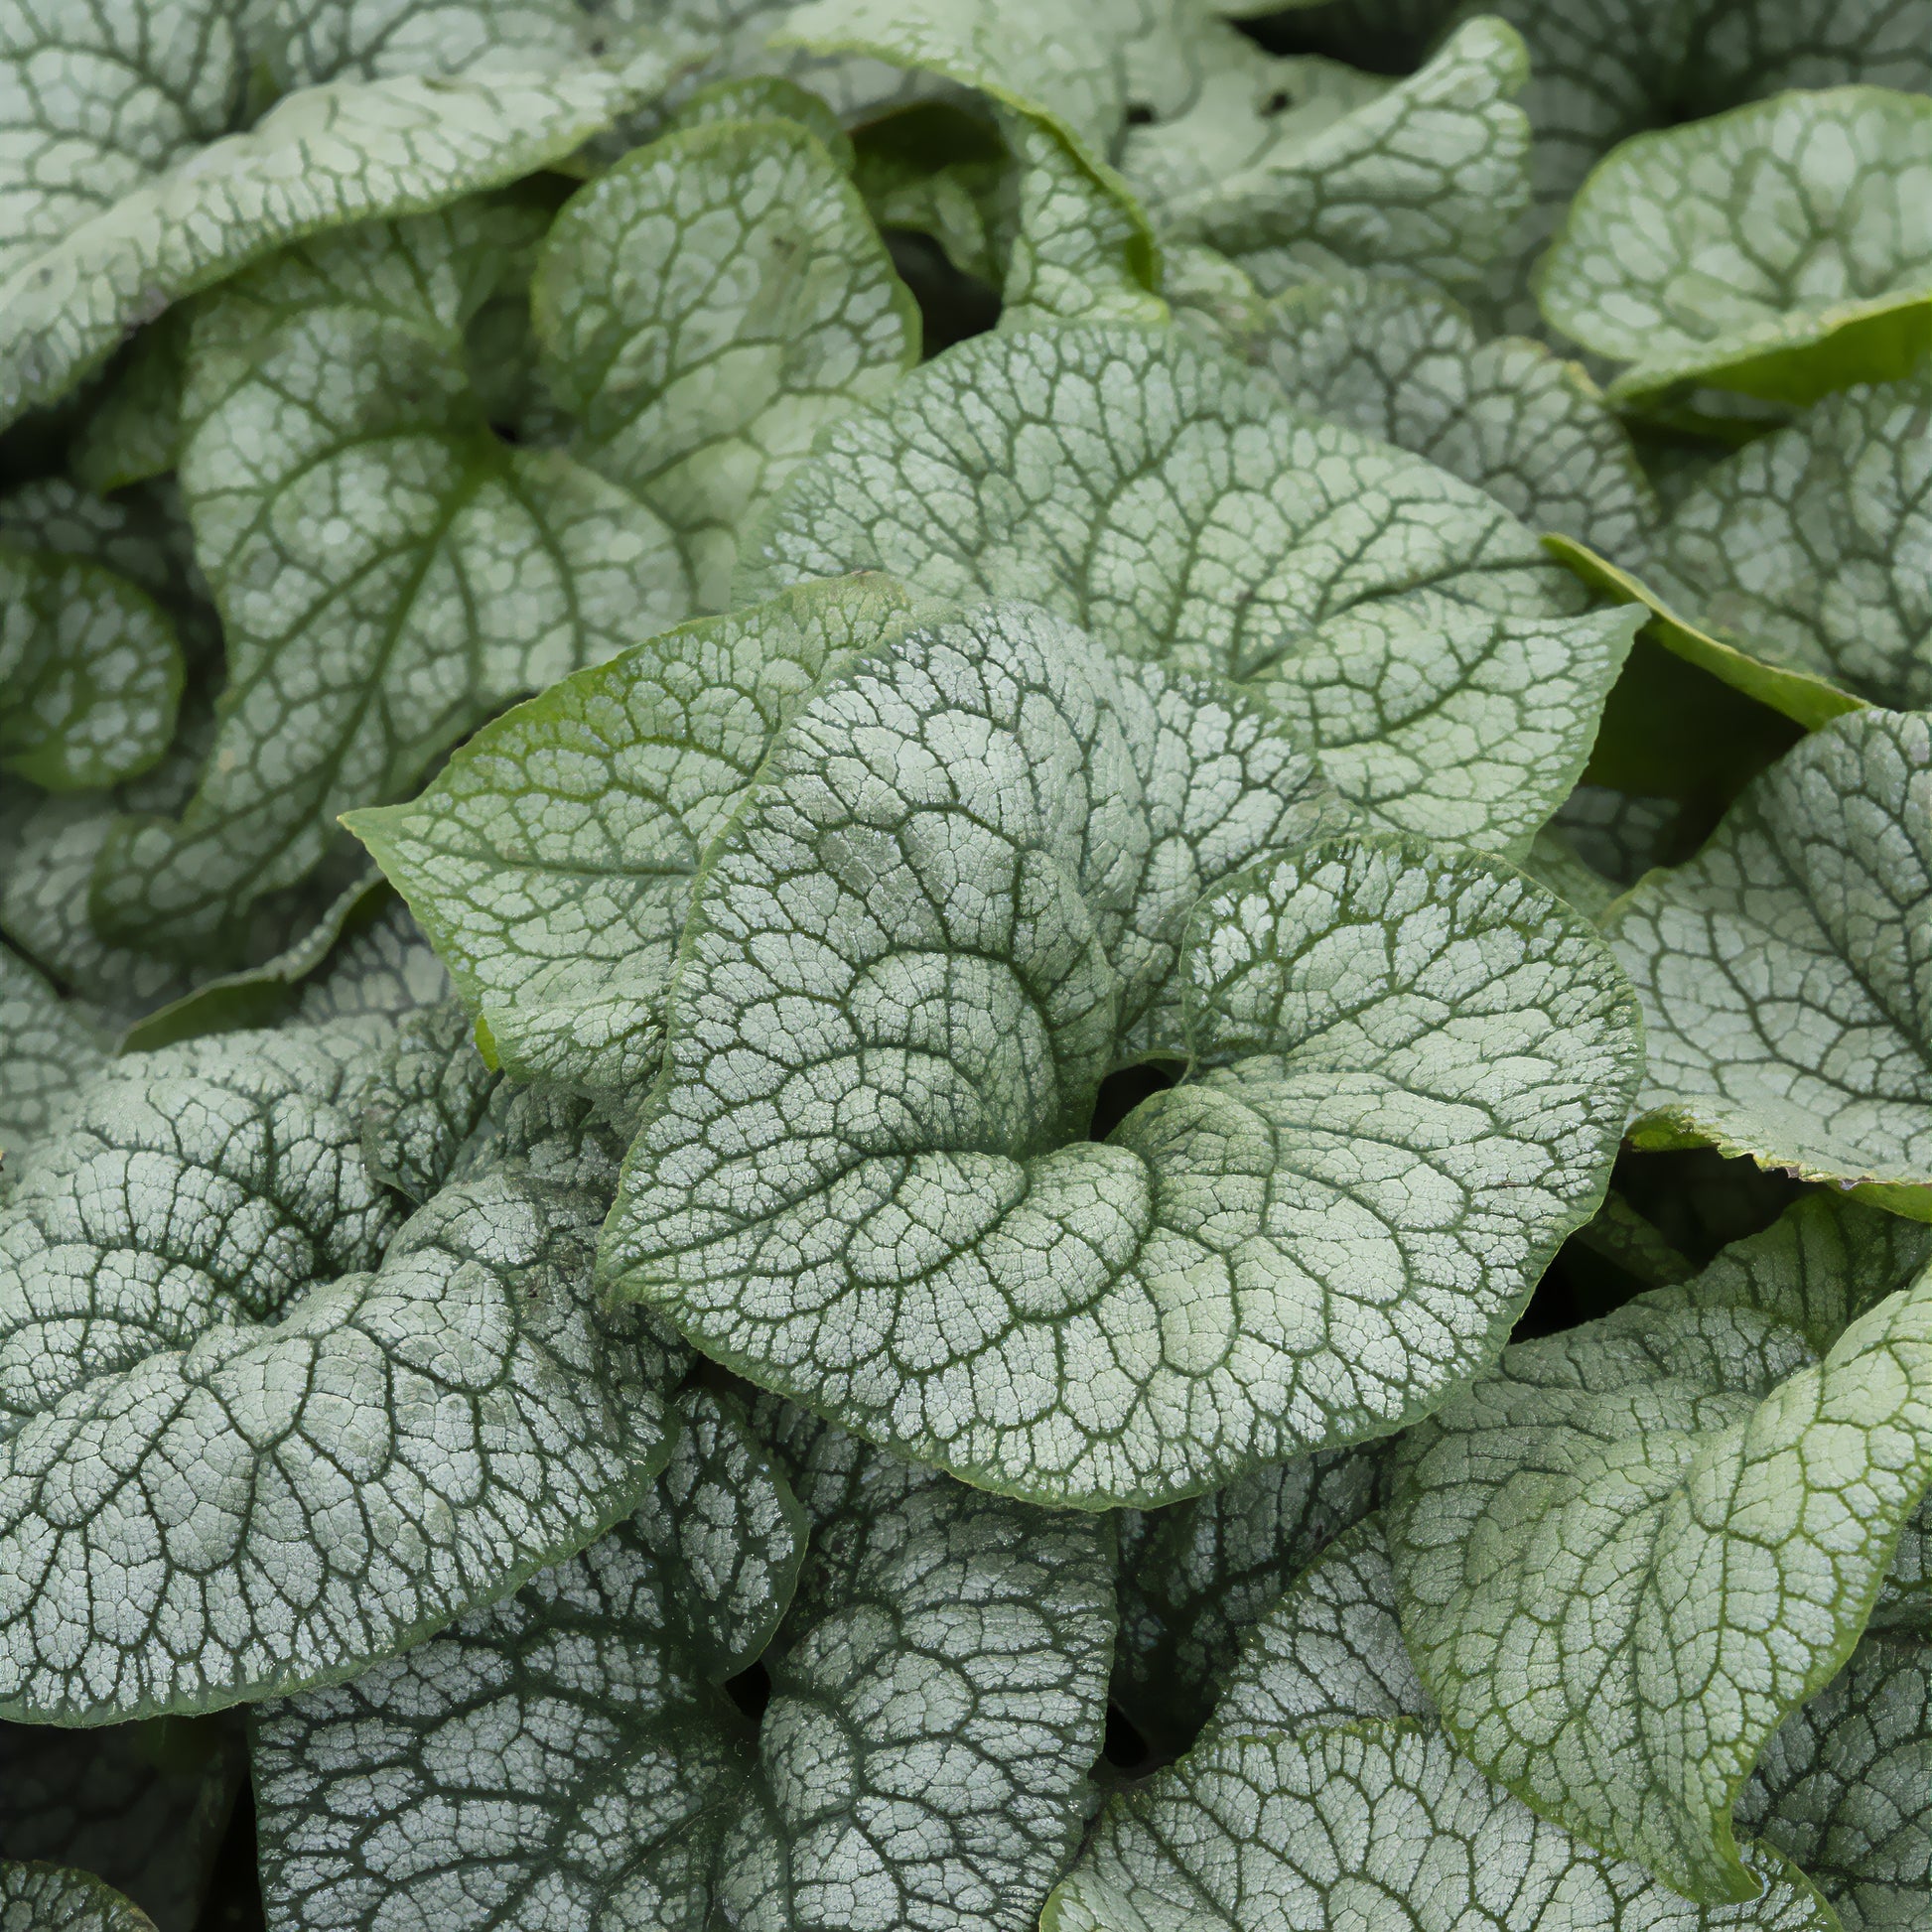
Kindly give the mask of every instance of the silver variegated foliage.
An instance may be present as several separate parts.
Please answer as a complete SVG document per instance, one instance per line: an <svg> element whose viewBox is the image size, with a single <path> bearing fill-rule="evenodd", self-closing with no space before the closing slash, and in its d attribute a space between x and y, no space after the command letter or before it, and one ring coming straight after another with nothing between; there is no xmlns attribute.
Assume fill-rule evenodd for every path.
<svg viewBox="0 0 1932 1932"><path fill-rule="evenodd" d="M1230 1478L1256 1463L1393 1431L1493 1353L1550 1252L1597 1203L1640 1056L1628 994L1591 931L1511 868L1388 841L1305 843L1333 819L1304 758L1226 687L1128 661L1042 612L996 607L924 628L829 681L783 730L755 790L710 855L670 995L665 1070L650 1095L599 1261L607 1281L661 1311L710 1355L885 1444L1039 1501L1156 1503ZM1164 1058L1186 1064L1187 1079L1138 1106L1103 1142L1087 1138L1102 1080L1117 1068Z"/></svg>
<svg viewBox="0 0 1932 1932"><path fill-rule="evenodd" d="M1452 1737L1492 1776L1577 1833L1637 1861L1692 1897L1749 1899L1758 1882L1739 1863L1729 1815L1741 1785L1774 1729L1836 1675L1853 1650L1932 1471L1932 1229L1815 1196L1682 1286L1651 1291L1598 1322L1510 1348L1496 1372L1456 1395L1397 1449L1392 1530L1405 1638Z"/></svg>
<svg viewBox="0 0 1932 1932"><path fill-rule="evenodd" d="M1337 1541L1253 1631L1207 1730L1179 1762L1111 1800L1042 1917L1042 1932L1345 1932L1364 1926L1493 1932L1837 1932L1829 1909L1802 1875L1774 1853L1752 1845L1746 1855L1763 1891L1746 1904L1701 1907L1675 1895L1635 1864L1599 1852L1533 1813L1451 1747L1405 1653L1393 1612L1394 1587L1379 1522L1372 1518Z"/></svg>
<svg viewBox="0 0 1932 1932"><path fill-rule="evenodd" d="M600 1197L505 1165L444 1189L410 1220L362 1161L357 1118L386 1021L354 1020L280 1032L228 1035L112 1062L31 1152L0 1219L0 1703L7 1716L70 1723L205 1709L348 1674L514 1585L628 1511L667 1450L668 1354L631 1320L607 1321L588 1286Z"/></svg>
<svg viewBox="0 0 1932 1932"><path fill-rule="evenodd" d="M739 573L741 597L856 569L887 569L941 597L1021 596L1068 617L1128 655L1235 679L1276 712L1314 754L1325 777L1388 827L1510 853L1521 852L1583 771L1600 706L1624 657L1636 613L1582 614L1585 599L1495 498L1425 461L1292 408L1274 381L1169 332L1092 327L980 338L913 373L880 413L839 424L771 505Z"/></svg>
<svg viewBox="0 0 1932 1932"><path fill-rule="evenodd" d="M798 1501L728 1403L685 1397L686 1439L640 1515L510 1597L353 1683L263 1708L255 1726L267 1899L281 1922L298 1928L513 1927L518 1932L702 1932L724 1924L754 1932L1031 1932L1044 1894L1076 1843L1101 1730L1112 1586L1099 1524L1033 1511L882 1458L836 1431L822 1431L794 1467ZM724 1673L753 1648L763 1650L770 1702L756 1725L718 1686Z"/></svg>

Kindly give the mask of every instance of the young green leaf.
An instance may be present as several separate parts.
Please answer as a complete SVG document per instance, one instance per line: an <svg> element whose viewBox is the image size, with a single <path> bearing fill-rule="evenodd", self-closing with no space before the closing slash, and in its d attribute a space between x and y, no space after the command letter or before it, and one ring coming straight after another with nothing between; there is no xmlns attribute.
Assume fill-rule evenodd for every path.
<svg viewBox="0 0 1932 1932"><path fill-rule="evenodd" d="M508 1071L636 1104L662 1049L662 1002L701 857L749 785L779 728L829 670L897 636L911 620L907 598L892 581L875 577L805 587L747 613L689 623L561 682L479 733L415 802L351 814L347 822L409 901Z"/></svg>
<svg viewBox="0 0 1932 1932"><path fill-rule="evenodd" d="M1800 1863L1836 1907L1847 1932L1906 1932L1932 1895L1932 1644L1923 1625L1913 1634L1867 1632L1837 1679L1780 1726L1739 1799L1739 1824Z"/></svg>
<svg viewBox="0 0 1932 1932"><path fill-rule="evenodd" d="M398 1203L367 1173L357 1142L369 1047L386 1024L358 1019L277 1033L226 1035L113 1062L31 1153L0 1225L0 1712L48 1723L203 1710L350 1674L566 1554L629 1509L667 1450L669 1357L630 1321L605 1322L588 1288L599 1200L506 1167L447 1189L397 1233Z"/></svg>
<svg viewBox="0 0 1932 1932"><path fill-rule="evenodd" d="M833 1432L819 1440L799 1477L813 1539L789 1613L765 1657L771 1701L756 1729L717 1687L723 1655L691 1646L678 1598L681 1580L638 1517L499 1603L350 1684L263 1708L255 1724L266 1897L280 1924L360 1932L394 1919L545 1932L594 1923L613 1932L829 1932L917 1925L933 1932L1031 1932L1040 1900L1077 1841L1104 1704L1112 1593L1099 1524L1034 1512L875 1455ZM696 1456L697 1511L724 1537L740 1494Z"/></svg>
<svg viewBox="0 0 1932 1932"><path fill-rule="evenodd" d="M1448 300L1397 282L1349 275L1291 291L1269 306L1262 331L1246 352L1278 378L1294 404L1414 452L1488 492L1532 529L1587 538L1615 555L1640 551L1657 519L1656 500L1624 430L1579 365L1558 360L1543 345L1522 338L1482 340L1465 314Z"/></svg>
<svg viewBox="0 0 1932 1932"><path fill-rule="evenodd" d="M1373 268L1451 288L1475 283L1503 246L1528 198L1528 122L1511 101L1529 69L1515 30L1485 16L1457 27L1419 71L1395 83L1321 60L1270 61L1235 35L1184 114L1127 132L1118 163L1164 237L1207 244L1236 260L1267 294L1346 268Z"/></svg>
<svg viewBox="0 0 1932 1932"><path fill-rule="evenodd" d="M1904 710L1932 705L1932 370L1904 382L1856 388L1817 403L1791 426L1761 438L1710 470L1682 496L1656 542L1646 568L1659 591L1743 650L1835 681L1876 704Z"/></svg>
<svg viewBox="0 0 1932 1932"><path fill-rule="evenodd" d="M1677 384L1700 382L1776 400L1805 403L1839 387L1902 377L1924 351L1932 322L1932 270L1919 234L1920 212L1932 197L1932 100L1870 86L1787 94L1626 142L1584 184L1538 274L1538 292L1550 324L1598 354L1628 364L1608 388L1612 400L1653 398Z"/></svg>
<svg viewBox="0 0 1932 1932"><path fill-rule="evenodd" d="M0 1862L0 1932L156 1932L152 1919L91 1874L47 1863Z"/></svg>
<svg viewBox="0 0 1932 1932"><path fill-rule="evenodd" d="M1605 933L1642 999L1649 1065L1633 1137L1648 1147L1706 1143L1808 1177L1862 1188L1899 1210L1932 1219L1932 718L1867 709L1827 723L1747 787L1695 861L1644 879L1605 918Z"/></svg>
<svg viewBox="0 0 1932 1932"><path fill-rule="evenodd" d="M104 1045L38 970L9 947L0 942L0 1173L12 1175L22 1144L46 1128L63 1101L104 1059Z"/></svg>
<svg viewBox="0 0 1932 1932"><path fill-rule="evenodd" d="M58 0L33 0L0 25L0 122L8 158L0 182L9 220L0 245L0 426L61 395L106 358L128 329L294 238L350 222L429 209L560 161L641 95L645 86L588 67L557 72L501 72L460 79L410 75L313 88L286 96L253 128L242 132L251 51L237 30L237 9L219 0L108 0L73 17Z"/></svg>
<svg viewBox="0 0 1932 1932"><path fill-rule="evenodd" d="M226 289L196 332L183 477L202 556L222 612L229 665L215 736L196 793L179 822L132 820L115 829L97 863L93 906L107 936L196 959L237 954L255 900L301 883L330 850L340 810L410 789L428 762L507 701L628 641L638 621L683 616L687 600L669 533L627 494L556 449L511 448L492 434L470 387L463 327L541 227L541 207L507 199L467 203L445 214L356 228L285 254Z"/></svg>
<svg viewBox="0 0 1932 1932"><path fill-rule="evenodd" d="M1392 841L1322 843L1235 874L1259 854L1296 852L1327 816L1304 759L1222 687L1136 665L1037 610L992 607L918 631L825 685L782 732L761 779L712 852L672 985L666 1050L603 1244L600 1268L621 1293L649 1302L716 1358L879 1442L1015 1494L1087 1506L1168 1501L1288 1455L1389 1433L1492 1355L1550 1253L1596 1205L1639 1067L1633 1006L1593 933L1510 868ZM1139 1106L1102 1143L1088 1137L1103 1076L1149 1057L1188 1060L1190 1078Z"/></svg>
<svg viewBox="0 0 1932 1932"><path fill-rule="evenodd" d="M1169 332L1097 327L988 336L963 344L909 376L880 413L839 424L771 505L740 566L740 598L854 569L886 569L943 598L1025 597L1073 620L1128 654L1239 680L1290 724L1337 789L1393 828L1506 852L1522 851L1578 778L1636 620L1629 612L1577 616L1583 597L1495 499L1423 461L1290 407L1276 383Z"/></svg>
<svg viewBox="0 0 1932 1932"><path fill-rule="evenodd" d="M1451 1736L1488 1774L1587 1841L1634 1860L1692 1898L1749 1899L1758 1882L1738 1862L1730 1810L1773 1730L1840 1671L1872 1609L1903 1525L1932 1478L1932 1230L1817 1195L1681 1287L1651 1291L1598 1321L1509 1349L1494 1374L1454 1397L1395 1449L1390 1541L1400 1583L1403 1635Z"/></svg>
<svg viewBox="0 0 1932 1932"><path fill-rule="evenodd" d="M1379 1520L1371 1519L1337 1540L1253 1632L1208 1729L1184 1759L1112 1799L1041 1919L1042 1932L1352 1932L1357 1926L1494 1928L1496 1932L1840 1932L1813 1887L1778 1857L1752 1845L1745 1854L1766 1889L1747 1905L1700 1908L1674 1896L1635 1865L1600 1854L1534 1814L1450 1747L1404 1653Z"/></svg>
<svg viewBox="0 0 1932 1932"><path fill-rule="evenodd" d="M846 173L806 128L767 118L679 130L628 157L571 200L544 243L531 292L535 327L550 391L577 422L572 453L644 502L672 530L689 592L684 610L725 609L740 524L805 455L825 423L885 398L918 356L918 315Z"/></svg>

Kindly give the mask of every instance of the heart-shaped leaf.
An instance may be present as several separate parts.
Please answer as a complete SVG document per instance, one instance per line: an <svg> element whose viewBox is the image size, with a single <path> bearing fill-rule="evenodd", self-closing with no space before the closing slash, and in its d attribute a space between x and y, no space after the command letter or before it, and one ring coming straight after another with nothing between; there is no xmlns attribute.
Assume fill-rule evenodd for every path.
<svg viewBox="0 0 1932 1932"><path fill-rule="evenodd" d="M1303 759L1225 688L1131 662L1038 611L997 606L911 634L828 682L792 719L709 859L671 989L666 1051L601 1250L606 1279L659 1310L717 1359L888 1446L1039 1501L1154 1503L1231 1479L1249 1466L1398 1429L1492 1355L1554 1246L1597 1205L1640 1058L1630 999L1592 931L1511 868L1393 841L1304 843L1325 816ZM1089 1137L1104 1077L1146 1059L1184 1063L1184 1083L1142 1102L1102 1142Z"/></svg>

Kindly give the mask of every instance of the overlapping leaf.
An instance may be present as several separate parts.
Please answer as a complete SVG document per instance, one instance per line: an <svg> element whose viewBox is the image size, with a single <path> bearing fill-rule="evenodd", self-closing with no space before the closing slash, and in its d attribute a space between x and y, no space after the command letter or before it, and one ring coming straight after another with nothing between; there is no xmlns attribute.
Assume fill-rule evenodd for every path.
<svg viewBox="0 0 1932 1932"><path fill-rule="evenodd" d="M17 1166L20 1147L45 1127L60 1104L103 1057L102 1044L42 974L10 948L0 943L0 1162L9 1176Z"/></svg>
<svg viewBox="0 0 1932 1932"><path fill-rule="evenodd" d="M30 0L0 28L0 106L8 155L0 195L9 219L0 257L0 423L59 396L109 354L127 330L294 238L352 221L427 209L510 181L567 156L641 94L645 74L628 81L593 68L452 79L411 74L291 93L246 129L252 50L239 30L245 11L215 0L159 6L152 0L106 0L75 15L57 0Z"/></svg>
<svg viewBox="0 0 1932 1932"><path fill-rule="evenodd" d="M1121 171L1146 202L1160 234L1215 247L1245 268L1267 294L1346 268L1372 268L1450 288L1474 284L1502 248L1528 198L1528 123L1511 101L1528 71L1521 39L1500 21L1484 16L1458 27L1417 73L1396 82L1319 59L1270 60L1229 34L1181 113L1127 132L1119 154Z"/></svg>
<svg viewBox="0 0 1932 1932"><path fill-rule="evenodd" d="M1932 190L1932 101L1874 87L1788 94L1624 144L1581 190L1539 273L1539 295L1550 323L1588 348L1627 365L1610 386L1612 398L1650 397L1679 384L1701 382L1778 400L1808 402L1837 387L1902 376L1922 352L1932 317L1932 276L1922 243L1920 213Z"/></svg>
<svg viewBox="0 0 1932 1932"><path fill-rule="evenodd" d="M765 1543L773 1513L798 1509L773 1469L722 1479L707 1453L682 1448L646 1509L572 1561L358 1682L264 1708L256 1727L266 1898L291 1927L371 1928L406 1915L530 1932L595 1923L618 1932L698 1932L722 1924L772 1932L912 1926L943 1932L1030 1932L1042 1898L1075 1843L1085 1807L1085 1771L1099 1748L1112 1592L1099 1525L1040 1514L880 1458L835 1432L823 1432L798 1474L812 1540L789 1611L765 1657L771 1702L755 1727L718 1685L752 1627L721 1648L693 1637L688 1604L724 1606L752 1592L782 1610L797 1558ZM681 1521L703 1533L665 1541L657 1520L682 1491ZM704 1396L687 1400L688 1421L716 1429L729 1413Z"/></svg>
<svg viewBox="0 0 1932 1932"><path fill-rule="evenodd" d="M180 647L166 616L145 593L124 578L83 558L20 550L0 545L0 767L55 792L101 787L138 773L160 759L173 735L183 673Z"/></svg>
<svg viewBox="0 0 1932 1932"><path fill-rule="evenodd" d="M1876 704L1905 709L1932 705L1932 372L1904 382L1858 387L1818 402L1790 427L1765 436L1710 470L1682 495L1653 547L1646 573L1659 590L1730 643L1774 663L1820 675Z"/></svg>
<svg viewBox="0 0 1932 1932"><path fill-rule="evenodd" d="M683 602L663 527L624 493L555 450L506 447L483 421L464 365L464 325L541 229L541 207L517 199L468 203L447 214L357 229L286 254L230 289L198 330L184 479L204 563L222 611L229 668L211 752L182 821L123 825L98 861L94 906L109 936L175 954L234 953L253 901L303 880L328 851L334 814L352 802L408 788L428 759L515 695L621 644L644 597L675 616Z"/></svg>
<svg viewBox="0 0 1932 1932"><path fill-rule="evenodd" d="M1655 1146L1707 1143L1803 1175L1857 1186L1906 1212L1932 1218L1932 723L1925 714L1865 710L1836 720L1814 733L1745 790L1696 860L1645 879L1607 916L1605 933L1643 1001L1648 1062L1636 1140Z"/></svg>
<svg viewBox="0 0 1932 1932"><path fill-rule="evenodd" d="M1528 1932L1837 1932L1832 1915L1802 1875L1775 1855L1752 1846L1746 1856L1766 1889L1747 1905L1699 1908L1673 1895L1634 1864L1602 1855L1534 1814L1450 1747L1404 1653L1379 1520L1371 1519L1335 1544L1253 1632L1207 1731L1180 1762L1111 1800L1042 1919L1042 1932L1277 1932L1364 1926L1466 1927Z"/></svg>
<svg viewBox="0 0 1932 1932"><path fill-rule="evenodd" d="M762 778L710 856L671 991L666 1053L601 1250L605 1277L660 1310L708 1353L882 1443L1023 1496L1093 1504L1166 1501L1279 1458L1396 1429L1491 1354L1556 1242L1594 1208L1637 1068L1633 1009L1593 934L1510 868L1395 842L1333 841L1296 852L1326 815L1303 758L1225 689L1132 663L1040 612L996 606L919 631L829 681L780 734ZM1087 1138L1102 1079L1117 1067L1163 1057L1187 1063L1188 1079L1141 1104L1102 1142Z"/></svg>
<svg viewBox="0 0 1932 1932"><path fill-rule="evenodd" d="M156 1932L152 1921L125 1898L90 1874L44 1863L0 1863L0 1932Z"/></svg>
<svg viewBox="0 0 1932 1932"><path fill-rule="evenodd" d="M623 161L574 199L549 235L533 287L535 323L551 393L577 419L573 453L650 507L672 530L688 587L679 608L649 607L647 615L669 619L726 606L738 528L751 508L787 477L827 421L885 398L917 355L917 314L845 174L812 134L789 121L734 121L675 132Z"/></svg>
<svg viewBox="0 0 1932 1932"><path fill-rule="evenodd" d="M400 1204L367 1173L357 1137L370 1053L388 1023L346 1020L289 1032L227 1035L114 1062L33 1150L0 1222L0 1710L46 1723L204 1709L351 1673L554 1561L631 1507L665 1449L667 1355L630 1322L605 1323L587 1282L600 1199L507 1166L445 1189L399 1231Z"/></svg>
<svg viewBox="0 0 1932 1932"><path fill-rule="evenodd" d="M743 614L688 624L563 682L479 734L416 802L353 814L350 823L412 904L506 1068L635 1104L654 1069L662 1038L662 1002L700 860L760 764L778 728L830 668L887 642L909 621L906 596L887 579L809 587Z"/></svg>
<svg viewBox="0 0 1932 1932"><path fill-rule="evenodd" d="M1739 1863L1729 1815L1741 1784L1776 1726L1839 1673L1872 1608L1902 1527L1932 1479L1932 1233L1903 1220L1814 1196L1764 1234L1731 1248L1691 1284L1648 1293L1598 1322L1510 1348L1495 1374L1454 1397L1398 1448L1392 1529L1404 1637L1452 1736L1486 1772L1591 1843L1635 1860L1693 1898L1749 1899L1758 1882Z"/></svg>
<svg viewBox="0 0 1932 1932"><path fill-rule="evenodd" d="M1656 517L1656 503L1627 436L1583 371L1522 337L1481 340L1467 317L1449 302L1396 282L1349 275L1290 293L1272 304L1250 355L1276 375L1295 404L1412 451L1487 491L1534 530L1564 532L1618 555L1641 551Z"/></svg>
<svg viewBox="0 0 1932 1932"><path fill-rule="evenodd" d="M1932 1646L1922 1625L1916 1633L1868 1632L1840 1676L1776 1732L1739 1800L1738 1822L1800 1863L1831 1900L1848 1932L1904 1932L1919 1917L1932 1890Z"/></svg>
<svg viewBox="0 0 1932 1932"><path fill-rule="evenodd" d="M1244 1636L1334 1536L1367 1514L1379 1499L1379 1456L1375 1450L1340 1449L1259 1469L1222 1488L1155 1512L1123 1511L1119 1520L1121 1555L1121 1627L1116 1650L1113 1697L1156 1750L1183 1747L1207 1720Z"/></svg>
<svg viewBox="0 0 1932 1932"><path fill-rule="evenodd" d="M1582 596L1496 500L1430 464L1291 408L1274 381L1169 334L1110 327L991 336L962 345L908 377L882 412L838 425L769 508L739 575L741 601L802 579L877 567L943 597L1014 596L1044 604L1130 655L1237 679L1286 721L1337 788L1393 828L1508 852L1523 850L1581 773L1601 703L1623 658L1635 614L1578 615Z"/></svg>

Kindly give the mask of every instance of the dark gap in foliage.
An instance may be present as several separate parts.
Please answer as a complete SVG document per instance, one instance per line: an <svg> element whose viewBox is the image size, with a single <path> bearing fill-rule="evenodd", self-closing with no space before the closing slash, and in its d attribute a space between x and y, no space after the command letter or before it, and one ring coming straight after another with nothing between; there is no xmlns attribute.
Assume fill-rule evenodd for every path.
<svg viewBox="0 0 1932 1932"><path fill-rule="evenodd" d="M1125 119L1128 126L1143 126L1152 124L1157 119L1154 108L1144 103L1135 102L1127 107Z"/></svg>
<svg viewBox="0 0 1932 1932"><path fill-rule="evenodd" d="M1151 1765L1156 1753L1149 1741L1118 1705L1110 1701L1107 1707L1101 1760L1116 1770L1139 1775Z"/></svg>
<svg viewBox="0 0 1932 1932"><path fill-rule="evenodd" d="M1613 1185L1689 1260L1701 1268L1725 1246L1766 1229L1810 1187L1785 1173L1764 1171L1747 1157L1727 1158L1710 1149L1642 1153L1625 1147L1613 1171Z"/></svg>
<svg viewBox="0 0 1932 1932"><path fill-rule="evenodd" d="M771 1694L771 1685L768 1672L760 1659L726 1682L724 1688L740 1710L755 1726L760 1723Z"/></svg>
<svg viewBox="0 0 1932 1932"><path fill-rule="evenodd" d="M1609 696L1584 780L1636 794L1674 798L1683 806L1661 863L1676 864L1696 853L1742 786L1800 741L1803 729L1640 634Z"/></svg>
<svg viewBox="0 0 1932 1932"><path fill-rule="evenodd" d="M1407 75L1421 66L1454 9L1452 0L1329 0L1325 3L1233 23L1271 54L1293 56L1315 55L1341 61L1368 71L1394 76Z"/></svg>
<svg viewBox="0 0 1932 1932"><path fill-rule="evenodd" d="M207 1902L196 1925L196 1932L267 1932L258 1874L256 1817L251 1785L244 1782L217 1857Z"/></svg>
<svg viewBox="0 0 1932 1932"><path fill-rule="evenodd" d="M1575 1236L1566 1242L1546 1270L1511 1333L1511 1341L1525 1341L1558 1332L1600 1318L1652 1285L1596 1253Z"/></svg>
<svg viewBox="0 0 1932 1932"><path fill-rule="evenodd" d="M897 272L907 286L919 308L922 327L922 352L927 358L960 342L991 330L998 322L1001 310L1000 296L989 284L955 266L935 238L915 230L888 228L883 236Z"/></svg>
<svg viewBox="0 0 1932 1932"><path fill-rule="evenodd" d="M1175 1084L1179 1068L1176 1064L1151 1061L1115 1070L1104 1078L1097 1095L1089 1128L1089 1139L1104 1141L1143 1100Z"/></svg>
<svg viewBox="0 0 1932 1932"><path fill-rule="evenodd" d="M1293 104L1293 97L1287 89L1276 89L1263 104L1260 111L1264 118L1272 117L1280 114Z"/></svg>

